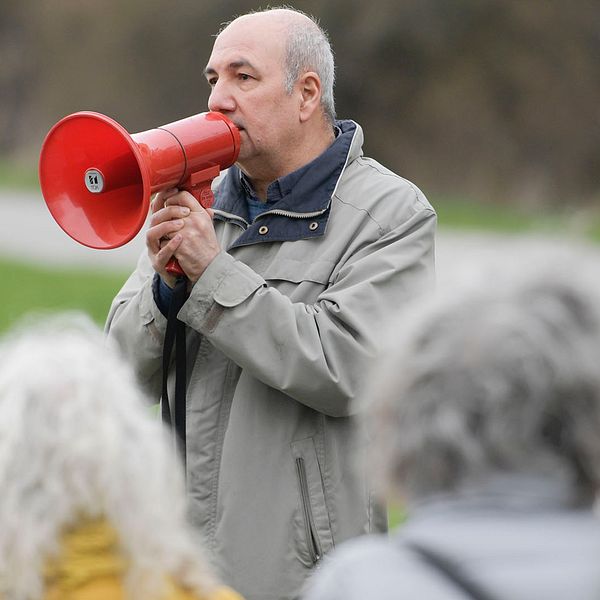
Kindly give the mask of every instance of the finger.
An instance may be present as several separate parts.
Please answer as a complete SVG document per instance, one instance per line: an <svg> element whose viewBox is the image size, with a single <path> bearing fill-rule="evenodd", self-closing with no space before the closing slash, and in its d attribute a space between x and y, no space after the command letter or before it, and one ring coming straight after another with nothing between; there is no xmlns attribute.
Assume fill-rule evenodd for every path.
<svg viewBox="0 0 600 600"><path fill-rule="evenodd" d="M166 269L168 263L172 259L182 240L182 236L176 234L174 238L163 244L163 247L155 254L148 253L153 268L163 279L170 287L174 287L176 278L170 273Z"/></svg>
<svg viewBox="0 0 600 600"><path fill-rule="evenodd" d="M165 202L170 198L178 193L180 191L176 188L169 188L171 189L161 191L156 194L153 199L151 204L151 208L152 214L160 210L165 206Z"/></svg>
<svg viewBox="0 0 600 600"><path fill-rule="evenodd" d="M166 221L184 218L190 214L191 210L186 206L182 206L177 204L177 205L166 206L153 214L150 220L150 226L152 227Z"/></svg>
<svg viewBox="0 0 600 600"><path fill-rule="evenodd" d="M148 248L153 254L157 254L161 248L161 241L173 239L174 234L184 227L185 223L183 219L176 219L163 222L151 227L146 234L146 244Z"/></svg>
<svg viewBox="0 0 600 600"><path fill-rule="evenodd" d="M182 192L170 197L166 204L169 206L176 205L184 206L188 208L193 212L205 212L205 210L195 197L190 193L186 191L182 191Z"/></svg>
<svg viewBox="0 0 600 600"><path fill-rule="evenodd" d="M180 234L176 234L166 243L164 243L158 252L155 257L156 263L160 270L164 269L169 261L174 255L181 243L183 238Z"/></svg>

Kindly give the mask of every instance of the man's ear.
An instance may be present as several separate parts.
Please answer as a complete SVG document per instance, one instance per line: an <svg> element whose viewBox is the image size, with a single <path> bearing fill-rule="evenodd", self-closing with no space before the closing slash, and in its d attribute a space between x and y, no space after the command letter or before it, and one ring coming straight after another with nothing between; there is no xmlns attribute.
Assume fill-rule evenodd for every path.
<svg viewBox="0 0 600 600"><path fill-rule="evenodd" d="M306 72L298 80L297 85L301 95L300 108L300 121L303 122L308 120L320 106L321 100L321 82L319 76L313 72Z"/></svg>

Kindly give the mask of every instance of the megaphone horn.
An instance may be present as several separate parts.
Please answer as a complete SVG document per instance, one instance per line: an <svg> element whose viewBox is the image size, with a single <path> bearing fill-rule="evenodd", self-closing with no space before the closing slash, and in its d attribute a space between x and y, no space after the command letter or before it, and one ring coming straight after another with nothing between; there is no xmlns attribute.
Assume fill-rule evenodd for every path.
<svg viewBox="0 0 600 600"><path fill-rule="evenodd" d="M166 125L131 135L118 123L106 115L87 110L66 116L53 126L45 138L40 154L39 175L42 193L51 214L61 228L76 241L91 248L110 249L121 246L135 237L145 222L148 213L151 194L173 187L189 190L206 209L212 204L211 182L221 171L234 163L239 153L240 137L237 127L221 113L211 112L200 113ZM174 260L167 268L175 274L184 274Z"/></svg>

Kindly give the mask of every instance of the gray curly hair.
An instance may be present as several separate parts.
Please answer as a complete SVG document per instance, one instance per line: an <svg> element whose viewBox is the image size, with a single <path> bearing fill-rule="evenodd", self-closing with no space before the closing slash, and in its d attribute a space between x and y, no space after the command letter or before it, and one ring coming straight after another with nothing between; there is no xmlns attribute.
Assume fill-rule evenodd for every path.
<svg viewBox="0 0 600 600"><path fill-rule="evenodd" d="M370 396L369 424L374 441L373 460L388 491L400 491L404 497L412 498L452 490L495 472L522 472L539 475L562 475L570 480L580 502L592 501L600 486L600 300L596 276L581 268L582 262L563 253L554 259L552 253L541 252L536 258L526 252L519 255L520 267L509 266L503 275L491 269L481 285L467 285L439 291L433 298L407 312L395 329L397 339L373 375ZM494 273L494 282L488 281L490 272Z"/></svg>
<svg viewBox="0 0 600 600"><path fill-rule="evenodd" d="M44 594L43 565L58 552L62 534L82 518L105 517L116 531L129 566L127 586L130 598L159 598L167 577L200 593L207 593L216 585L201 547L190 535L186 519L186 503L181 466L175 457L160 423L150 413L127 365L114 349L107 348L101 331L83 315L62 315L21 329L4 339L0 347L0 571L0 597L22 600L42 598Z"/></svg>

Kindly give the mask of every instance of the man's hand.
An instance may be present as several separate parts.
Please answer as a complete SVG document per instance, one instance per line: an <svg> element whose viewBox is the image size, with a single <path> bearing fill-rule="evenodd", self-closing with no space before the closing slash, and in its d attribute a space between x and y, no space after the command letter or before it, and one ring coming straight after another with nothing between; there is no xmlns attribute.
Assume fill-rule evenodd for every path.
<svg viewBox="0 0 600 600"><path fill-rule="evenodd" d="M196 199L188 192L171 189L157 194L152 203L152 215L149 228L146 235L146 243L152 266L169 286L173 287L176 277L166 271L166 265L173 256L178 260L183 271L193 285L220 251L213 225L213 213L211 209L204 209Z"/></svg>

